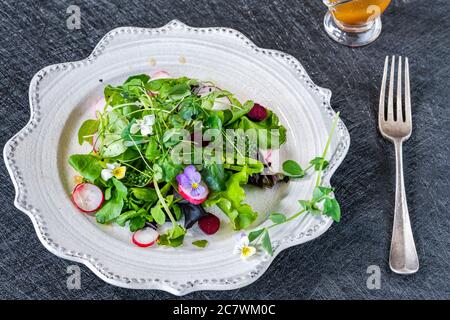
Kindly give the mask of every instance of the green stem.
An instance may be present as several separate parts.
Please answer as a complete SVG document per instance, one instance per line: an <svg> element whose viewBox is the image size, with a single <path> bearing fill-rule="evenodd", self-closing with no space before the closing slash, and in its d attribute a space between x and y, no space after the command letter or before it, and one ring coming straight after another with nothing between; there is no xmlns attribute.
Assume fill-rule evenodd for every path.
<svg viewBox="0 0 450 320"><path fill-rule="evenodd" d="M327 141L325 148L322 155L322 159L320 167L320 170L318 170L318 173L315 186L319 186L321 181L322 175L322 170L326 155L330 146L332 137L339 118L340 112L337 112L333 121L332 125Z"/></svg>
<svg viewBox="0 0 450 320"><path fill-rule="evenodd" d="M155 190L161 203L161 204L165 210L174 227L176 226L176 222L173 216L170 211L169 207L167 205L163 196L162 195L157 182L156 179L153 179L153 182Z"/></svg>
<svg viewBox="0 0 450 320"><path fill-rule="evenodd" d="M295 219L302 214L306 212L306 210L304 209L300 211L292 216L288 218L283 222L278 224L274 224L267 227L267 229L270 229L276 226L286 223Z"/></svg>
<svg viewBox="0 0 450 320"><path fill-rule="evenodd" d="M129 137L132 141L134 145L139 153L141 158L147 167L151 172L155 172L154 171L150 166L150 165L145 158L141 152L140 148L138 146L135 141L130 134Z"/></svg>

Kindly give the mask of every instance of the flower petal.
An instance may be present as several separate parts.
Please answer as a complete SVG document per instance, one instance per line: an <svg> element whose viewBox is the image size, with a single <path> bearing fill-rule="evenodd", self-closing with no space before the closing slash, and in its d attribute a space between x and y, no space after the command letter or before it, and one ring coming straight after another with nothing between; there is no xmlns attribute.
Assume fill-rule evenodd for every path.
<svg viewBox="0 0 450 320"><path fill-rule="evenodd" d="M241 258L242 259L246 259L252 256L256 253L256 248L251 246L247 246L243 248L242 247Z"/></svg>
<svg viewBox="0 0 450 320"><path fill-rule="evenodd" d="M177 179L179 186L180 184L182 188L188 190L191 186L191 184L188 177L184 174L179 174L176 179Z"/></svg>
<svg viewBox="0 0 450 320"><path fill-rule="evenodd" d="M106 163L106 165L107 169L112 170L116 168L115 164L113 163Z"/></svg>
<svg viewBox="0 0 450 320"><path fill-rule="evenodd" d="M152 126L155 122L155 116L153 115L147 115L143 117L143 123L148 126Z"/></svg>
<svg viewBox="0 0 450 320"><path fill-rule="evenodd" d="M242 252L242 247L241 247L237 245L238 246L235 246L233 250L233 254L240 255Z"/></svg>
<svg viewBox="0 0 450 320"><path fill-rule="evenodd" d="M247 236L243 236L240 240L240 246L244 247L249 245L249 240Z"/></svg>
<svg viewBox="0 0 450 320"><path fill-rule="evenodd" d="M198 194L201 195L201 194L205 194L206 190L205 186L204 186L201 184L199 184L195 190L197 190Z"/></svg>
<svg viewBox="0 0 450 320"><path fill-rule="evenodd" d="M197 184L201 182L201 176L199 172L198 173L194 165L188 165L184 170L184 174L187 175L192 184L192 182L198 183Z"/></svg>
<svg viewBox="0 0 450 320"><path fill-rule="evenodd" d="M190 192L189 192L191 196L196 197L198 197L200 194L200 192L198 188L195 188L191 187Z"/></svg>
<svg viewBox="0 0 450 320"><path fill-rule="evenodd" d="M152 126L145 125L141 125L140 127L141 133L143 136L147 136L152 134L153 130L152 131Z"/></svg>
<svg viewBox="0 0 450 320"><path fill-rule="evenodd" d="M113 170L113 172L112 172L115 178L116 177L117 179L121 179L125 177L126 169L126 167L124 166L120 166L122 167L119 167Z"/></svg>
<svg viewBox="0 0 450 320"><path fill-rule="evenodd" d="M111 169L103 169L101 172L101 177L104 181L108 181L109 179L113 177L113 174Z"/></svg>

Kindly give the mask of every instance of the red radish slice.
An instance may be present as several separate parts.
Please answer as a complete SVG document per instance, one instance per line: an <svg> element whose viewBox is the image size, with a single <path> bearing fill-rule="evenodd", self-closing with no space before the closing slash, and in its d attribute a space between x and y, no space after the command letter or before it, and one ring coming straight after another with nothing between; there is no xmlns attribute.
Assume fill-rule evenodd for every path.
<svg viewBox="0 0 450 320"><path fill-rule="evenodd" d="M209 214L199 219L198 223L199 227L202 231L208 235L210 235L214 234L219 230L220 226L220 219L216 217L216 216L212 214Z"/></svg>
<svg viewBox="0 0 450 320"><path fill-rule="evenodd" d="M202 181L201 184L205 189L205 191L204 193L197 196L190 195L188 191L187 191L180 185L179 184L178 190L179 194L185 199L191 203L197 205L203 203L207 198L209 191L207 186Z"/></svg>
<svg viewBox="0 0 450 320"><path fill-rule="evenodd" d="M102 205L104 201L104 197L103 193L99 187L90 183L81 183L76 186L73 191L72 195L72 199L77 208L83 212L87 213L91 213L97 211Z"/></svg>
<svg viewBox="0 0 450 320"><path fill-rule="evenodd" d="M159 233L155 230L151 228L146 228L137 231L133 234L132 238L132 242L138 246L141 247L147 247L151 246L157 241L159 237Z"/></svg>
<svg viewBox="0 0 450 320"><path fill-rule="evenodd" d="M106 104L106 101L104 97L102 97L94 104L93 109L95 117L97 118L97 111L98 111L102 112Z"/></svg>
<svg viewBox="0 0 450 320"><path fill-rule="evenodd" d="M210 86L204 86L199 89L197 94L202 97L209 94L209 93L213 92L217 90L216 87Z"/></svg>
<svg viewBox="0 0 450 320"><path fill-rule="evenodd" d="M167 72L163 70L158 70L151 74L151 80L163 79L172 78L172 76Z"/></svg>

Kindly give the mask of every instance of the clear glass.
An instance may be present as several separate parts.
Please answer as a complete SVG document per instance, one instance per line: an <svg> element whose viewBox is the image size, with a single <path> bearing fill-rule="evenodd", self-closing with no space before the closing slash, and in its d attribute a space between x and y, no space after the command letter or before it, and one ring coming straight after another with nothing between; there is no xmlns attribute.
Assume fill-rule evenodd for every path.
<svg viewBox="0 0 450 320"><path fill-rule="evenodd" d="M380 34L382 29L381 16L392 0L323 0L324 4L328 7L328 11L325 16L324 21L325 30L332 39L342 44L352 47L357 47L366 45L377 39Z"/></svg>

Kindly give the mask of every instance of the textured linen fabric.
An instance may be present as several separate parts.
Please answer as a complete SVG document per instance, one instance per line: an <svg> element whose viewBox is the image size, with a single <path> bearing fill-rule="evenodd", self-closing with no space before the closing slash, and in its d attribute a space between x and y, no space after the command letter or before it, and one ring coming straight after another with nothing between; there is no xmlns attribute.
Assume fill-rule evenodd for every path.
<svg viewBox="0 0 450 320"><path fill-rule="evenodd" d="M450 228L449 209L450 137L450 58L450 0L427 1L413 0L393 1L383 17L383 34L374 44L363 48L352 49L336 44L324 32L322 22L325 9L321 1L218 0L198 1L177 0L129 1L95 1L91 0L49 1L24 1L2 0L0 6L0 143L2 147L10 137L24 126L29 118L28 87L32 76L40 69L50 64L83 59L89 54L103 35L113 28L121 26L158 27L175 18L197 27L217 26L230 27L242 31L259 46L285 51L298 58L316 84L333 90L332 106L339 111L350 132L352 141L348 155L332 180L343 211L343 220L315 241L283 251L259 280L245 288L229 291L196 292L183 297L197 299L417 299L450 299ZM75 263L58 258L46 250L39 241L29 218L13 206L14 189L3 162L0 167L0 299L163 299L176 297L164 292L129 290L106 284L81 264L81 290L67 290L67 266ZM411 139L404 146L404 155L407 197L421 265L418 274L408 276L395 275L389 270L388 259L394 200L394 150L392 145L381 137L377 129L377 108L382 69L385 56L391 53L410 57L414 127ZM70 30L66 27L67 9L73 3L81 8L81 30ZM381 289L368 290L366 269L371 265L378 265L381 271Z"/></svg>

